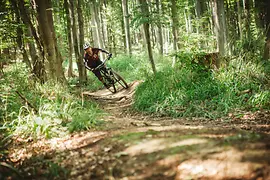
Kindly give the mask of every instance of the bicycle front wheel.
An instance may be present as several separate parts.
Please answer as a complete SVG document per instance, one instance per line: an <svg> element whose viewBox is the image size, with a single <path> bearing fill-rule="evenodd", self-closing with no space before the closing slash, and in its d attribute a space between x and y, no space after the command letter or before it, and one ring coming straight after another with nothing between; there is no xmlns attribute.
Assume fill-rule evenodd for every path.
<svg viewBox="0 0 270 180"><path fill-rule="evenodd" d="M115 83L113 83L113 81L110 77L106 77L108 78L105 78L105 85L106 83L105 87L110 91L113 93L116 93L117 90L116 89Z"/></svg>
<svg viewBox="0 0 270 180"><path fill-rule="evenodd" d="M113 73L113 74L116 81L117 82L124 88L126 89L129 88L128 84L126 82L121 75L120 75L113 70L110 71Z"/></svg>

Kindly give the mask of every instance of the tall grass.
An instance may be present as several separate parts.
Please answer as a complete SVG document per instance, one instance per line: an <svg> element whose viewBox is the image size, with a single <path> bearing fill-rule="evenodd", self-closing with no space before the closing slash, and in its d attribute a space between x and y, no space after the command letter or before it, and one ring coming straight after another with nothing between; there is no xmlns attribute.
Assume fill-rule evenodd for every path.
<svg viewBox="0 0 270 180"><path fill-rule="evenodd" d="M134 107L136 110L143 111L150 113L154 113L157 115L168 115L178 117L203 117L215 119L224 116L237 109L244 110L255 110L261 108L270 108L270 96L269 87L267 84L269 78L264 70L265 65L249 63L239 63L239 59L237 59L228 67L221 69L218 71L204 71L200 66L185 63L186 59L177 65L178 66L173 69L169 67L159 71L156 75L149 78L142 84L138 88L135 94L135 100Z"/></svg>
<svg viewBox="0 0 270 180"><path fill-rule="evenodd" d="M0 98L2 102L0 109L0 125L10 132L16 135L38 137L42 136L47 137L61 136L74 131L78 131L88 129L95 126L100 122L98 119L102 114L97 105L92 102L86 102L82 107L80 94L78 94L69 87L65 85L58 84L54 82L48 82L42 85L34 82L28 74L26 67L20 64L14 64L5 69L5 73L4 77L0 79L1 83L0 88ZM19 94L24 97L25 98L20 97Z"/></svg>

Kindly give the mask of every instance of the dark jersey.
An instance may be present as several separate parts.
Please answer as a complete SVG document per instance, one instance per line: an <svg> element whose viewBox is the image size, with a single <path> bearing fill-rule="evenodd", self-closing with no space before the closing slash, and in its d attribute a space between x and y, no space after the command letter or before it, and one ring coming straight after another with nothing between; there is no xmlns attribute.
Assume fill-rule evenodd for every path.
<svg viewBox="0 0 270 180"><path fill-rule="evenodd" d="M85 53L84 58L84 63L87 69L88 68L94 68L101 64L102 62L99 57L99 53L100 51L103 52L108 53L107 51L97 48L92 48L92 55L90 55L87 53Z"/></svg>

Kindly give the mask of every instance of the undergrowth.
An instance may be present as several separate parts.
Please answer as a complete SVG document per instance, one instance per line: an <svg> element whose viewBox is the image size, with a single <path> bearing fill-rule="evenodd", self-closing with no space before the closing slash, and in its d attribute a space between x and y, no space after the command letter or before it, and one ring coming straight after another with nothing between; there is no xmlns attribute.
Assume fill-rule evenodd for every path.
<svg viewBox="0 0 270 180"><path fill-rule="evenodd" d="M42 136L47 138L64 135L74 131L78 131L88 129L94 127L100 123L99 118L102 114L97 105L91 102L85 102L83 106L80 95L75 93L70 87L52 82L48 82L44 84L35 83L29 75L25 66L21 64L13 64L6 68L4 75L0 80L0 98L1 102L0 113L0 127L11 134L26 137L32 136L34 138Z"/></svg>
<svg viewBox="0 0 270 180"><path fill-rule="evenodd" d="M238 58L231 62L229 66L219 69L219 71L207 70L196 64L186 63L186 59L180 59L176 67L174 68L169 67L165 68L149 78L137 88L135 95L135 102L133 107L137 110L155 114L160 116L187 117L204 117L213 119L225 116L230 112L238 110L257 110L261 108L270 108L269 78L266 70L270 63L263 63L241 62Z"/></svg>

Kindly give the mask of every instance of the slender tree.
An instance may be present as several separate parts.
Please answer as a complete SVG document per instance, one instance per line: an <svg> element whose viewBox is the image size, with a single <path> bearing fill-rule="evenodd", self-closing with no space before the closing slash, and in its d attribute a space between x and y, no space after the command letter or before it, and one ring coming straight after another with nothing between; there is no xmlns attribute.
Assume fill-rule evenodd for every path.
<svg viewBox="0 0 270 180"><path fill-rule="evenodd" d="M79 79L80 83L84 83L85 81L84 75L83 72L83 68L81 64L82 58L80 54L79 48L82 48L78 46L80 45L79 44L78 35L77 24L75 12L77 12L76 8L76 4L74 5L74 1L72 0L68 0L70 5L71 11L72 23L73 21L72 26L73 44L74 51L77 65L79 73ZM75 2L76 3L76 0Z"/></svg>
<svg viewBox="0 0 270 180"><path fill-rule="evenodd" d="M177 7L176 0L171 0L171 10L172 22L172 26L173 42L173 50L176 52L177 51L179 47L178 46L178 27L179 23L178 20ZM173 60L172 66L174 66L176 62L176 58L174 55Z"/></svg>
<svg viewBox="0 0 270 180"><path fill-rule="evenodd" d="M259 9L259 13L258 18L259 18L260 26L261 27L265 30L265 43L263 57L265 60L269 60L270 58L270 7L270 1L266 0L259 1L257 0L256 3L257 8Z"/></svg>
<svg viewBox="0 0 270 180"><path fill-rule="evenodd" d="M141 11L144 16L145 19L146 17L146 21L143 24L143 25L145 36L148 52L149 61L150 61L152 68L153 72L156 73L156 69L153 57L152 49L151 44L149 28L149 13L148 6L147 2L146 2L143 0L139 0L140 4Z"/></svg>
<svg viewBox="0 0 270 180"><path fill-rule="evenodd" d="M215 31L217 39L217 43L218 47L217 48L220 55L223 56L225 55L226 36L225 18L224 3L224 1L222 0L213 0L212 9L213 7L213 19ZM217 65L218 69L219 67L221 62L220 61L221 58L218 58Z"/></svg>
<svg viewBox="0 0 270 180"><path fill-rule="evenodd" d="M99 19L98 6L98 2L97 4L96 0L93 0L91 6L91 10L93 19L92 20L93 24L92 26L94 29L95 34L94 38L97 38L93 40L95 41L93 42L96 42L99 43L94 45L100 48L104 48L103 43L101 31L100 21Z"/></svg>
<svg viewBox="0 0 270 180"><path fill-rule="evenodd" d="M242 10L240 6L240 0L237 0L237 13L238 17L237 15L238 19L238 26L239 30L240 40L243 40L243 36L242 23L242 17L241 19Z"/></svg>
<svg viewBox="0 0 270 180"><path fill-rule="evenodd" d="M158 0L156 0L156 6L158 18L157 26L158 30L158 35L156 36L158 36L159 52L162 56L163 54L163 43L162 28L162 24L160 19L161 15L160 5L160 1Z"/></svg>
<svg viewBox="0 0 270 180"><path fill-rule="evenodd" d="M129 17L128 4L128 0L122 0L123 15L124 19L125 35L126 48L129 54L131 55L132 53L131 43L130 32Z"/></svg>
<svg viewBox="0 0 270 180"><path fill-rule="evenodd" d="M19 48L23 56L23 60L27 65L31 70L32 68L32 66L29 59L27 52L25 48L24 40L23 35L24 37L24 32L22 28L22 25L18 6L17 1L13 0L11 0L11 2L12 6L15 11L16 21L18 25L17 28L17 40L16 38L18 47Z"/></svg>
<svg viewBox="0 0 270 180"><path fill-rule="evenodd" d="M72 46L73 48L72 39L72 29L71 18L70 5L68 0L64 0L64 6L66 14L67 25L66 30L67 28L68 45L68 60L69 64L68 69L68 77L72 77L73 75L73 63L72 58L73 50Z"/></svg>
<svg viewBox="0 0 270 180"><path fill-rule="evenodd" d="M28 34L30 37L34 37L35 43L36 41L36 46L38 47L39 53L35 50L35 46L31 41L29 44L30 53L32 61L32 71L35 76L36 77L43 83L45 82L46 78L45 67L44 62L45 54L42 42L37 32L38 32L31 20L29 10L26 6L24 0L19 0L18 2L18 6L22 20L26 26L27 26L29 31Z"/></svg>
<svg viewBox="0 0 270 180"><path fill-rule="evenodd" d="M82 0L78 0L77 7L78 17L79 33L79 44L78 42L79 48L78 46L79 52L79 56L77 64L78 64L78 69L80 69L81 70L82 76L81 78L83 82L86 82L86 69L84 67L83 60L82 60L84 56L83 46L84 42L84 23L83 19L82 4Z"/></svg>

